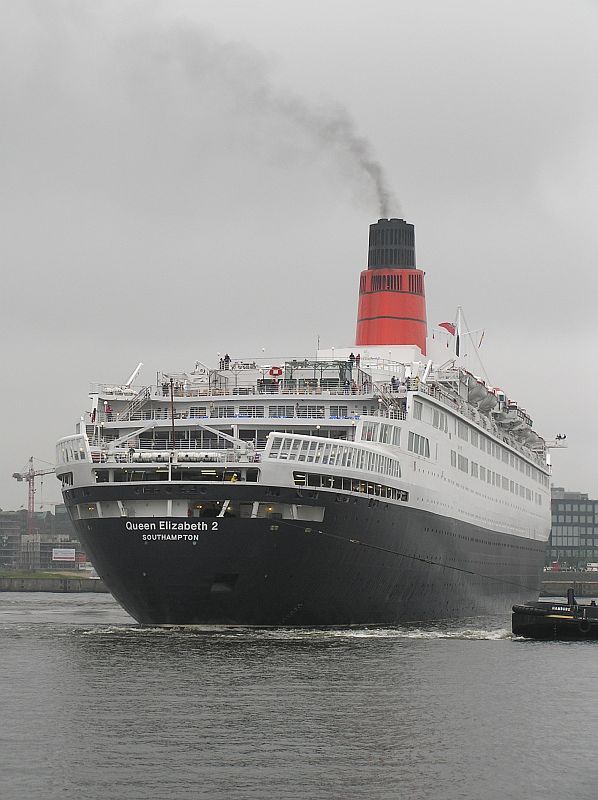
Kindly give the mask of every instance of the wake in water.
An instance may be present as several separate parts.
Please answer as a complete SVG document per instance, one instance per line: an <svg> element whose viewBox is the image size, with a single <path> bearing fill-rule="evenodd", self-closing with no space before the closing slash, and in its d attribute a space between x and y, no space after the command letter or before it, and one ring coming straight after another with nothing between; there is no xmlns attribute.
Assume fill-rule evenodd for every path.
<svg viewBox="0 0 598 800"><path fill-rule="evenodd" d="M147 640L153 637L169 637L173 639L185 636L207 637L211 640L224 639L228 642L289 641L324 642L328 641L380 639L391 640L457 640L490 641L507 640L512 638L511 631L507 627L470 626L432 626L416 627L408 626L373 628L263 628L201 625L148 627L112 625L80 630L80 634L86 636L104 636L139 637Z"/></svg>

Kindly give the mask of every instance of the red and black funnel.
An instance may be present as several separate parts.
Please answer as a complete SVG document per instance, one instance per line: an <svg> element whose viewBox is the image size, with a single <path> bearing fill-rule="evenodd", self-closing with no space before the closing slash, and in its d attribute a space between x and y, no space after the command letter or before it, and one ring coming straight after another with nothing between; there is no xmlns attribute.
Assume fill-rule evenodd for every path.
<svg viewBox="0 0 598 800"><path fill-rule="evenodd" d="M417 345L425 356L427 333L424 272L416 268L414 226L401 219L381 219L370 225L368 268L361 273L360 279L356 342L357 346L378 345Z"/></svg>

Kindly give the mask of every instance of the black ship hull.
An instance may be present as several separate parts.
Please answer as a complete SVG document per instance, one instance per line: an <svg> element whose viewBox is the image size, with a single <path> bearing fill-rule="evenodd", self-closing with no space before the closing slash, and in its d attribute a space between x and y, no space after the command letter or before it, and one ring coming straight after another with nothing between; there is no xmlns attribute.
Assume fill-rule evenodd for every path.
<svg viewBox="0 0 598 800"><path fill-rule="evenodd" d="M537 595L545 543L498 533L427 512L370 498L342 497L331 491L308 492L272 487L222 484L201 489L203 499L215 501L233 497L267 502L274 494L277 502L310 504L325 509L322 522L277 518L131 517L73 519L81 540L95 568L117 600L140 623L150 625L232 624L237 625L311 626L378 625L507 613L512 605ZM124 498L123 493L140 491L122 484L65 491L66 504L71 507L85 496L88 502ZM166 493L170 490L157 486L151 491Z"/></svg>

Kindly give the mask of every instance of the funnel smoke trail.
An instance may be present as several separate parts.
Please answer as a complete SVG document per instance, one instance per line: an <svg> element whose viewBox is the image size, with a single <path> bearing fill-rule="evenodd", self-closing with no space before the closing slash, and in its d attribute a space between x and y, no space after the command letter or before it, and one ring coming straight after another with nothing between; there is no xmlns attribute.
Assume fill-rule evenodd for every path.
<svg viewBox="0 0 598 800"><path fill-rule="evenodd" d="M175 23L135 11L135 7L126 3L115 12L99 10L94 2L79 0L75 13L70 3L59 3L62 13L48 15L43 4L34 8L44 35L36 50L38 73L45 75L39 96L53 98L48 107L55 108L58 120L76 119L76 146L81 148L88 132L87 123L97 116L103 125L111 117L113 129L117 119L126 141L138 135L141 142L153 142L168 135L173 149L177 149L177 137L183 136L201 155L202 141L211 135L222 152L253 150L279 161L281 154L299 160L313 147L341 167L341 173L370 204L375 197L380 216L387 217L391 209L399 210L380 162L373 156L370 142L357 132L356 123L346 109L337 105L317 104L275 85L267 58L249 45L221 41L191 21ZM96 95L96 86L110 87L108 93Z"/></svg>
<svg viewBox="0 0 598 800"><path fill-rule="evenodd" d="M306 101L296 98L292 100L284 100L280 103L273 103L273 108L279 110L291 120L302 126L324 145L345 150L351 157L357 166L369 179L375 192L381 217L388 217L390 206L398 211L399 205L388 186L386 177L382 166L371 154L371 146L367 139L357 133L355 122L345 109L339 108L327 114L310 108Z"/></svg>
<svg viewBox="0 0 598 800"><path fill-rule="evenodd" d="M278 116L297 128L306 132L323 151L333 153L352 164L353 172L366 177L376 197L380 216L387 217L391 208L399 211L399 204L390 189L382 165L373 157L369 141L357 132L355 122L347 110L339 106L323 109L292 93L275 88L266 69L266 61L257 51L240 44L220 44L204 32L185 30L171 32L169 48L169 57L179 59L192 85L209 77L210 81L218 82L238 99L237 111Z"/></svg>

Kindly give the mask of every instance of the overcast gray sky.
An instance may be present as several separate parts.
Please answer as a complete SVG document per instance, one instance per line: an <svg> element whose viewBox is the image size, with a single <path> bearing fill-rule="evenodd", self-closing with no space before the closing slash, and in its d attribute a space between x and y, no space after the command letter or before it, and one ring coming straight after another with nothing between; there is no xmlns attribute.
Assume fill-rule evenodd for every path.
<svg viewBox="0 0 598 800"><path fill-rule="evenodd" d="M0 0L0 46L2 433L0 453L0 507L10 509L26 504L26 487L10 478L31 456L53 462L56 439L73 432L92 381L124 381L139 361L146 363L141 378L150 383L157 370L190 368L197 359L214 365L218 351L240 356L312 354L318 334L323 346L352 346L354 336L359 272L365 267L368 225L379 216L379 193L393 193L389 214L403 216L416 225L418 265L426 271L429 323L453 319L457 305L464 306L469 325L486 331L481 353L490 379L528 410L542 436L566 433L569 449L554 454L554 483L598 497L598 475L593 456L598 441L596 331L598 228L598 3L581 0L369 0L291 0L130 2ZM60 498L50 475L37 498L47 503Z"/></svg>

